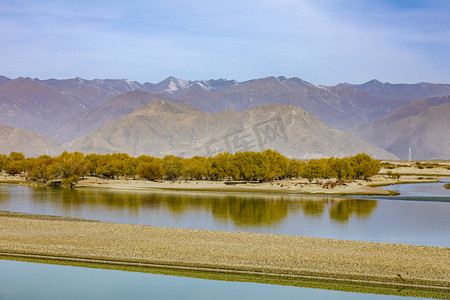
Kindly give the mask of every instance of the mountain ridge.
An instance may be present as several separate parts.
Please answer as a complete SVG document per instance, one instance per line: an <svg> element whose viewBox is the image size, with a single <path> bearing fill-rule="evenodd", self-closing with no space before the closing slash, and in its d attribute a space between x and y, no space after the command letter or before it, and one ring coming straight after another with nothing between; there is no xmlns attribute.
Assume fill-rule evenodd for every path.
<svg viewBox="0 0 450 300"><path fill-rule="evenodd" d="M242 112L258 107L271 104L291 105L305 110L333 128L349 131L392 114L391 119L396 115L405 120L407 109L412 113L428 109L430 102L426 105L420 106L417 98L407 98L411 96L445 94L450 90L450 84L419 83L415 84L393 84L372 80L360 85L354 85L346 83L333 86L315 85L297 77L269 76L240 82L226 79L196 80L185 80L171 76L156 84L150 83L141 83L124 79L96 79L88 80L78 77L70 79L35 79L21 77L13 79L0 75L0 124L19 128L60 140L66 143L87 135L113 121L124 117L146 104L160 100L176 103L189 103L193 108L213 114L226 110ZM367 132L368 137L378 129L371 126L371 132ZM416 116L413 125L422 124ZM440 142L428 140L431 144ZM385 99L379 95L391 97ZM421 117L428 118L424 113Z"/></svg>
<svg viewBox="0 0 450 300"><path fill-rule="evenodd" d="M374 156L395 159L394 155L360 140L351 134L331 128L304 110L296 107L275 104L253 108L243 112L231 111L224 111L214 114L210 114L193 108L188 103L178 103L159 101L155 101L120 119L115 120L88 135L64 145L66 149L88 153L92 152L99 153L124 152L137 156L145 153L157 156L163 156L171 154L186 156L202 155L210 156L220 152L227 151L232 153L240 151L261 151L267 148L274 149L287 156L299 158L305 158L352 155L361 152L365 152Z"/></svg>
<svg viewBox="0 0 450 300"><path fill-rule="evenodd" d="M349 86L363 90L381 98L401 99L408 98L412 98L417 99L434 97L441 96L450 95L450 84L439 83L439 84L423 82L412 84L399 83L395 84L389 83L387 82L383 83L375 79L374 79L362 84L348 84L350 83L338 84L344 86Z"/></svg>
<svg viewBox="0 0 450 300"><path fill-rule="evenodd" d="M443 96L441 97L425 98L393 112L384 118L378 119L352 129L351 131L360 138L370 143L386 149L395 154L402 159L408 159L409 151L410 146L412 149L412 155L413 159L450 159L450 125L450 96Z"/></svg>
<svg viewBox="0 0 450 300"><path fill-rule="evenodd" d="M13 151L22 153L27 156L37 156L46 154L53 155L57 155L62 151L60 142L50 138L25 130L4 125L0 125L0 153L4 154L8 154Z"/></svg>

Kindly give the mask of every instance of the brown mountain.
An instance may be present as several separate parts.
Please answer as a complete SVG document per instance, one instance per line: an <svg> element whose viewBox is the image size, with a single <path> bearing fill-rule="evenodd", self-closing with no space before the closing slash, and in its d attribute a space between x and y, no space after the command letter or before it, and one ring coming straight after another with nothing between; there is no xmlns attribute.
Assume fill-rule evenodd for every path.
<svg viewBox="0 0 450 300"><path fill-rule="evenodd" d="M4 76L0 76L0 85L4 84L5 83L10 81L11 79L8 78Z"/></svg>
<svg viewBox="0 0 450 300"><path fill-rule="evenodd" d="M191 81L170 77L157 84L146 83L142 84L124 79L118 80L87 80L79 78L61 80L53 79L44 80L25 78L10 79L0 75L0 124L13 126L56 138L66 142L79 138L100 128L112 121L123 117L144 105L157 100L169 101L179 103L188 103L196 109L211 113L217 113L224 110L245 111L255 107L271 104L291 105L302 108L330 126L340 129L346 129L361 125L376 119L381 119L398 109L413 103L415 99L406 99L426 95L443 94L448 93L449 85L443 84L420 83L413 85L381 83L375 80L362 85L341 84L333 87L317 86L297 78L269 77L242 82L224 79L203 81ZM399 99L385 99L378 96L393 98Z"/></svg>
<svg viewBox="0 0 450 300"><path fill-rule="evenodd" d="M46 134L50 132L54 126L61 124L68 117L84 110L72 97L38 81L28 78L19 78L6 82L0 86L0 124L7 125L28 130L39 133Z"/></svg>
<svg viewBox="0 0 450 300"><path fill-rule="evenodd" d="M113 120L121 118L129 114L146 104L159 100L167 100L171 98L163 94L150 93L136 90L136 91L127 92L115 97L104 103L88 109L66 121L64 125L57 129L51 136L61 141L66 142L73 140L88 134L100 128Z"/></svg>
<svg viewBox="0 0 450 300"><path fill-rule="evenodd" d="M61 152L60 143L54 140L44 136L36 134L32 132L4 125L0 125L0 154L8 154L13 151L21 152L27 156L37 156L48 153L50 155L56 155Z"/></svg>
<svg viewBox="0 0 450 300"><path fill-rule="evenodd" d="M0 77L0 124L8 125L28 130L45 135L50 135L61 126L69 119L85 111L90 108L103 103L113 97L129 91L145 89L144 85L126 80L87 80L79 78L61 80L53 79L43 80L27 78L19 78L11 80L5 77Z"/></svg>
<svg viewBox="0 0 450 300"><path fill-rule="evenodd" d="M450 159L450 96L444 96L442 97L428 98L417 101L412 104L400 109L385 117L352 129L354 134L364 140L387 150L395 154L402 159L408 159L409 153L409 147L411 147L412 159Z"/></svg>
<svg viewBox="0 0 450 300"><path fill-rule="evenodd" d="M68 79L60 80L56 79L40 80L40 82L52 87L65 94L69 94L79 102L83 106L87 108L101 104L113 97L129 91L140 90L145 90L145 86L137 82L124 79L109 79L99 80L101 79L88 80L80 78L75 78L73 79Z"/></svg>
<svg viewBox="0 0 450 300"><path fill-rule="evenodd" d="M253 80L237 84L215 91L197 89L184 92L179 97L175 91L176 101L190 103L194 108L213 113L225 110L243 111L251 108L269 104L293 105L304 109L332 127L340 129L346 129L386 115L398 108L413 102L412 100L394 100L382 99L355 88L344 86L331 87L317 86L296 78L269 77Z"/></svg>
<svg viewBox="0 0 450 300"><path fill-rule="evenodd" d="M45 80L25 78L10 79L4 76L0 76L0 124L8 125L51 136L55 136L64 140L79 137L81 133L85 134L112 120L110 111L123 112L119 117L126 115L140 106L133 106L128 110L123 108L134 102L124 100L123 104L113 98L110 105L120 105L116 108L95 107L104 104L107 100L128 92L137 91L163 92L166 96L160 95L158 99L169 100L173 92L180 90L187 91L199 89L215 90L232 85L236 81L221 80L197 81L193 82L170 77L157 84L146 83L142 84L124 79L117 80L113 79L101 79L88 80L80 78L66 79L51 79ZM97 117L99 122L92 123L88 115ZM102 109L106 115L99 116ZM83 123L82 118L88 118ZM80 130L79 134L74 130ZM141 105L148 103L144 101Z"/></svg>
<svg viewBox="0 0 450 300"><path fill-rule="evenodd" d="M360 152L364 152L376 157L393 159L397 158L390 153L360 140L351 134L331 128L307 112L297 107L280 105L269 105L250 109L244 112L224 111L214 114L209 114L205 112L193 109L190 105L186 104L157 101L146 105L125 117L114 121L86 136L64 145L65 148L71 151L93 152L98 153L125 152L134 155L149 154L159 156L173 154L186 156L201 155L211 155L225 151L234 152L250 150L257 151L269 148L278 150L283 154L291 157L304 158L353 155Z"/></svg>
<svg viewBox="0 0 450 300"><path fill-rule="evenodd" d="M197 81L184 80L171 76L156 84L144 83L145 90L149 92L156 92L160 93L165 92L178 95L183 94L189 91L196 90L218 91L218 90L239 84L236 80L218 79L205 80Z"/></svg>
<svg viewBox="0 0 450 300"><path fill-rule="evenodd" d="M414 84L399 84L383 83L377 80L373 80L359 85L345 84L341 84L341 86L350 86L367 92L371 94L381 98L400 99L408 98L419 99L440 96L450 95L450 84L441 84L425 83L425 82Z"/></svg>
<svg viewBox="0 0 450 300"><path fill-rule="evenodd" d="M106 107L113 105L122 105L116 100L109 102L108 100L121 94L133 91L144 91L161 94L158 99L182 103L188 102L195 108L211 113L227 110L244 111L253 107L270 104L294 105L311 113L329 125L339 129L347 129L384 116L397 109L412 102L408 100L392 100L382 99L348 85L342 85L334 87L316 86L298 78L270 77L239 83L233 80L222 79L203 81L191 81L170 77L156 84L146 83L142 84L124 79L118 80L100 79L88 80L80 78L59 80L55 79L44 80L25 78L10 79L5 77L0 77L0 110L2 114L0 123L59 138L65 141L78 137L110 121L109 112L116 111L115 117L122 117L131 111ZM94 123L89 120L79 121L89 115L97 117ZM100 115L102 110L107 115ZM123 114L118 113L122 110Z"/></svg>

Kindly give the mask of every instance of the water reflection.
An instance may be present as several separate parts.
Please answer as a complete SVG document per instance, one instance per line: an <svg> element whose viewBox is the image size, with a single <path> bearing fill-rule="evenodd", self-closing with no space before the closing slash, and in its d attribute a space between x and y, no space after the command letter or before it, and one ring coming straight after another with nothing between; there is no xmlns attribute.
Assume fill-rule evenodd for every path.
<svg viewBox="0 0 450 300"><path fill-rule="evenodd" d="M110 191L95 189L71 190L66 189L34 188L31 194L32 199L35 204L44 204L62 208L67 215L71 215L71 211L86 207L93 207L103 210L112 210L126 212L131 215L139 215L141 210L168 211L173 217L200 212L208 213L220 222L231 222L237 227L256 226L272 226L280 223L291 214L295 215L301 212L307 217L321 217L328 209L329 219L339 222L346 222L354 215L360 218L368 217L375 209L377 205L377 200L361 200L332 197L262 195L229 194L211 193L170 192Z"/></svg>
<svg viewBox="0 0 450 300"><path fill-rule="evenodd" d="M323 201L312 200L302 199L301 202L302 208L305 215L312 216L319 216L323 214L325 210L326 203L322 200Z"/></svg>
<svg viewBox="0 0 450 300"><path fill-rule="evenodd" d="M17 185L0 184L0 210L74 217L112 222L170 227L233 231L240 231L330 238L338 239L401 243L449 247L448 230L450 226L450 206L448 202L403 201L392 196L389 200L369 199L348 199L334 196L312 195L246 194L229 193L185 192L130 191L93 189L71 190L44 188L33 188ZM422 194L429 185L423 185L421 189Z"/></svg>
<svg viewBox="0 0 450 300"><path fill-rule="evenodd" d="M288 216L288 211L295 214L298 210L298 206L290 200L284 199L281 197L275 200L268 200L251 197L248 199L244 197L229 196L224 198L214 199L209 202L211 206L209 208L212 214L215 218L227 221L230 220L237 226L267 226L280 223L283 220Z"/></svg>
<svg viewBox="0 0 450 300"><path fill-rule="evenodd" d="M447 294L443 291L438 291L406 287L399 289L387 286L373 286L354 283L352 284L309 280L302 280L295 278L264 277L264 276L176 270L159 268L153 269L139 267L113 266L101 264L93 264L77 263L66 265L56 265L18 261L0 260L0 299L150 299L259 299L359 299L396 299L400 296L421 297L440 299L446 299ZM25 289L23 282L27 283Z"/></svg>
<svg viewBox="0 0 450 300"><path fill-rule="evenodd" d="M353 214L360 218L365 218L369 216L375 209L377 205L377 201L371 200L363 200L352 199L344 201L340 201L333 204L330 209L330 218L335 221L342 222L347 222Z"/></svg>
<svg viewBox="0 0 450 300"><path fill-rule="evenodd" d="M10 193L9 189L1 188L0 186L0 203L5 203L9 201L11 197L11 193Z"/></svg>

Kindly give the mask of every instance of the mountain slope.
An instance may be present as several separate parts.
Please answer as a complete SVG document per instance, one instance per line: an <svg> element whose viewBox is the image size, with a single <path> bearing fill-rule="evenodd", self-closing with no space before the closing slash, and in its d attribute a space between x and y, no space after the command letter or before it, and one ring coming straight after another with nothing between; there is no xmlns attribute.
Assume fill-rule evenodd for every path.
<svg viewBox="0 0 450 300"><path fill-rule="evenodd" d="M10 79L0 75L0 123L60 139L65 142L81 137L101 127L111 121L125 116L141 106L157 99L180 103L188 103L197 109L210 113L215 113L225 110L245 111L254 107L271 104L293 105L305 110L332 127L346 130L385 116L396 110L412 103L415 99L403 99L420 95L449 93L450 85L423 83L413 85L391 84L372 81L362 85L342 84L334 87L318 86L297 78L269 77L242 82L223 79L203 81L191 81L170 77L156 84L146 83L142 84L124 79L118 80L87 80L79 78L61 80L55 79L42 80L27 78ZM386 99L375 96L370 93L386 96L400 99Z"/></svg>
<svg viewBox="0 0 450 300"><path fill-rule="evenodd" d="M332 127L340 129L347 129L385 115L400 107L409 104L413 100L391 100L379 98L357 89L345 86L333 87L316 86L297 78L267 77L232 85L215 92L208 90L191 90L180 95L174 94L177 102L189 102L194 108L213 113L225 110L243 111L251 108L269 104L293 105L304 109Z"/></svg>
<svg viewBox="0 0 450 300"><path fill-rule="evenodd" d="M227 110L244 111L253 107L270 104L293 105L304 109L331 126L340 129L347 129L384 116L395 110L412 102L411 100L391 99L382 99L349 85L341 85L334 87L317 86L297 78L269 77L242 82L224 79L201 81L193 81L170 77L156 84L146 83L142 84L124 79L119 80L103 79L89 80L78 78L60 80L56 79L43 80L27 78L10 79L5 77L0 77L0 123L33 131L38 133L60 138L66 141L80 136L107 123L100 120L111 121L108 115L100 116L100 111L107 113L111 109L97 108L118 95L134 91L143 91L162 94L166 96L157 96L162 100L182 103L188 102L195 108L211 113ZM91 121L84 124L78 120L92 113L91 109L96 110L95 114L99 119L95 127ZM123 117L132 110L123 110L124 114L116 114L115 117ZM81 133L70 132L72 127ZM105 105L120 104L116 101Z"/></svg>
<svg viewBox="0 0 450 300"><path fill-rule="evenodd" d="M78 103L69 95L62 93L55 89L38 81L28 78L19 78L7 82L0 86L0 124L7 125L32 131L37 133L46 134L51 131L51 129L60 124L68 117L82 111L83 107Z"/></svg>
<svg viewBox="0 0 450 300"><path fill-rule="evenodd" d="M194 90L198 90L217 91L221 89L229 87L238 84L238 82L234 80L220 79L215 80L213 79L205 81L204 80L198 81L199 80L193 81L181 79L171 76L156 84L152 84L148 83L144 84L146 91L151 92L155 92L159 93L166 92L171 94L175 94L179 95Z"/></svg>
<svg viewBox="0 0 450 300"><path fill-rule="evenodd" d="M4 125L0 125L0 153L4 154L8 154L13 151L21 152L27 156L37 156L42 155L47 153L50 155L56 155L61 152L60 143L54 140L41 135L36 134L32 132Z"/></svg>
<svg viewBox="0 0 450 300"><path fill-rule="evenodd" d="M75 119L79 120L85 116L85 112L92 108L103 104L109 99L131 91L142 91L161 92L167 95L158 97L164 100L170 100L171 94L176 91L179 96L188 91L201 89L206 90L217 90L235 84L235 81L222 80L194 81L188 81L170 77L157 84L146 83L142 84L124 79L116 80L110 79L98 80L100 79L88 80L80 78L66 79L49 79L45 80L26 78L17 78L12 80L0 75L0 124L8 125L28 130L45 135L60 137L65 140L81 136L78 134L72 135L67 128L71 126L80 129L83 134L97 128L88 122L86 127L74 125ZM120 117L124 116L139 107L134 106L128 110L124 110ZM112 120L108 115L104 115L99 118L104 118L106 122ZM119 111L124 107L117 101L116 102L120 107L114 110ZM96 116L100 116L97 108ZM100 126L106 123L99 122ZM106 114L109 110L104 110Z"/></svg>
<svg viewBox="0 0 450 300"><path fill-rule="evenodd" d="M129 91L140 90L146 90L145 86L139 83L126 80L112 80L108 79L102 80L87 80L79 78L61 80L55 79L42 80L27 78L18 78L11 80L5 77L0 77L0 124L8 125L28 130L45 135L50 135L68 120L92 107L102 104L113 97Z"/></svg>
<svg viewBox="0 0 450 300"><path fill-rule="evenodd" d="M104 103L88 109L66 121L65 124L52 133L51 136L61 141L66 142L79 138L105 125L113 120L123 117L131 113L135 110L144 105L157 100L162 100L171 99L167 96L162 94L155 94L137 90L122 94L111 99Z"/></svg>
<svg viewBox="0 0 450 300"><path fill-rule="evenodd" d="M10 81L11 79L8 78L4 76L0 76L0 85L4 84L5 83Z"/></svg>
<svg viewBox="0 0 450 300"><path fill-rule="evenodd" d="M373 95L377 96L381 98L400 99L408 98L419 99L440 96L450 95L450 84L441 84L425 83L425 82L414 84L399 84L383 83L377 80L372 80L361 85L343 84L340 85L344 86L350 86L367 92Z"/></svg>
<svg viewBox="0 0 450 300"><path fill-rule="evenodd" d="M86 136L64 145L67 150L76 151L101 153L124 152L134 155L149 154L159 156L173 154L186 156L201 155L213 155L219 152L260 151L268 148L277 150L281 153L290 157L305 158L353 155L360 152L365 152L375 157L395 159L394 155L360 140L351 134L331 128L302 109L292 106L270 105L254 108L243 112L229 111L224 111L214 114L210 114L194 109L188 104L173 103L158 101L149 104L121 119L113 121L105 126Z"/></svg>
<svg viewBox="0 0 450 300"><path fill-rule="evenodd" d="M71 96L84 107L88 108L103 103L113 97L129 91L138 90L145 90L144 85L124 79L111 79L99 80L101 79L88 80L80 78L76 78L72 79L68 79L60 80L56 79L40 80L39 81L49 86L50 86L63 93Z"/></svg>
<svg viewBox="0 0 450 300"><path fill-rule="evenodd" d="M408 159L409 147L411 147L413 159L450 159L450 96L427 98L416 102L401 109L381 119L376 120L355 128L351 130L355 135L368 142L385 149L395 154L402 159Z"/></svg>

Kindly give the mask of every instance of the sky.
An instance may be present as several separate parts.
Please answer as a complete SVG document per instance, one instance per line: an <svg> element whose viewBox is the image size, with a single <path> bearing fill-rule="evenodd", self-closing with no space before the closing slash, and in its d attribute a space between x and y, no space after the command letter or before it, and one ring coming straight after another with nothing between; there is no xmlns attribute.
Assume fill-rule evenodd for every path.
<svg viewBox="0 0 450 300"><path fill-rule="evenodd" d="M223 78L242 81L269 76L298 77L314 84L331 85L346 82L358 84L374 79L394 83L414 83L421 82L450 83L450 0L421 1L417 0L262 0L192 1L170 0L124 1L0 0L0 74L12 78L23 76L42 79L82 77L86 79L103 78L125 79L155 83L169 76L192 80L203 80Z"/></svg>

